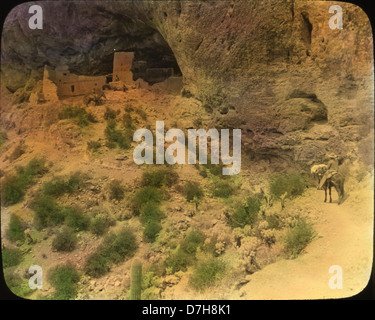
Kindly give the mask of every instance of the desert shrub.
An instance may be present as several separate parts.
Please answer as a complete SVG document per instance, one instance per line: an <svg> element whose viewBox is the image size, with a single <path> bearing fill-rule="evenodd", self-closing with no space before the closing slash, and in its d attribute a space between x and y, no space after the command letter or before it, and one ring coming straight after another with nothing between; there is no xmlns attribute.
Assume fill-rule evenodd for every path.
<svg viewBox="0 0 375 320"><path fill-rule="evenodd" d="M43 159L34 158L24 167L18 167L15 175L12 175L5 178L2 187L2 197L4 204L8 205L12 205L20 202L23 198L27 189L34 183L36 178L41 176L47 172L48 170Z"/></svg>
<svg viewBox="0 0 375 320"><path fill-rule="evenodd" d="M71 228L67 227L63 227L61 231L59 231L55 237L52 242L52 248L58 251L63 251L67 252L72 251L76 248L77 242L77 238L75 234Z"/></svg>
<svg viewBox="0 0 375 320"><path fill-rule="evenodd" d="M117 234L111 234L107 236L104 240L103 244L102 251L105 256L109 257L112 262L117 263L121 261L125 258L131 257L137 248L136 239L134 234L130 229L125 228Z"/></svg>
<svg viewBox="0 0 375 320"><path fill-rule="evenodd" d="M13 293L17 296L23 298L25 298L30 295L33 291L29 286L29 281L30 275L25 275L25 277L21 277L16 271L15 268L9 268L5 270L4 271L4 277L7 286L11 291Z"/></svg>
<svg viewBox="0 0 375 320"><path fill-rule="evenodd" d="M135 111L143 121L147 121L147 113L141 108L136 108Z"/></svg>
<svg viewBox="0 0 375 320"><path fill-rule="evenodd" d="M134 131L136 129L133 118L132 117L130 113L131 112L126 112L123 117L123 124L126 129Z"/></svg>
<svg viewBox="0 0 375 320"><path fill-rule="evenodd" d="M162 229L160 221L163 217L163 213L159 208L152 200L143 204L140 211L140 220L144 227L143 235L144 235L146 241L150 242L154 242L157 236Z"/></svg>
<svg viewBox="0 0 375 320"><path fill-rule="evenodd" d="M89 275L93 277L98 278L109 272L110 270L111 263L109 258L103 255L99 252L94 252L96 253L91 254L86 261L85 268L85 272Z"/></svg>
<svg viewBox="0 0 375 320"><path fill-rule="evenodd" d="M195 256L187 253L179 248L178 248L166 259L165 263L165 267L169 269L171 273L174 273L180 271L180 270L185 271L188 266L192 264L195 260Z"/></svg>
<svg viewBox="0 0 375 320"><path fill-rule="evenodd" d="M223 178L223 179L227 177L222 174L222 172L223 166L220 164L212 164L210 159L207 159L207 164L200 164L199 167L199 173L202 177L206 178L207 177L211 174L211 175Z"/></svg>
<svg viewBox="0 0 375 320"><path fill-rule="evenodd" d="M93 115L82 108L74 106L65 105L60 112L58 116L59 119L74 119L77 125L81 127L83 127L87 126L91 123L96 122L96 121Z"/></svg>
<svg viewBox="0 0 375 320"><path fill-rule="evenodd" d="M106 98L105 94L103 90L99 88L95 88L91 93L88 93L85 95L83 100L85 105L87 106L92 102L93 102L95 106L103 105L102 104L103 102Z"/></svg>
<svg viewBox="0 0 375 320"><path fill-rule="evenodd" d="M36 197L32 205L34 212L34 219L37 229L42 229L46 227L51 226L57 225L63 222L65 218L62 208L58 205L52 196L46 195L41 194Z"/></svg>
<svg viewBox="0 0 375 320"><path fill-rule="evenodd" d="M195 255L198 247L202 245L205 239L205 237L203 233L197 230L191 230L186 236L177 249L166 259L165 264L168 269L173 273L177 272L181 270L185 271L188 266L192 264L196 259Z"/></svg>
<svg viewBox="0 0 375 320"><path fill-rule="evenodd" d="M123 131L116 128L116 122L113 120L109 120L107 124L107 126L105 130L105 135L108 141L107 147L113 147L117 146L121 149L129 149L131 145L131 139L132 135L127 131Z"/></svg>
<svg viewBox="0 0 375 320"><path fill-rule="evenodd" d="M189 181L185 184L184 189L184 194L188 202L189 201L193 201L194 199L195 198L199 200L199 199L203 198L204 193L200 186L201 185L197 182Z"/></svg>
<svg viewBox="0 0 375 320"><path fill-rule="evenodd" d="M102 144L98 141L94 141L92 140L87 142L87 150L89 151L96 152L100 149L101 145Z"/></svg>
<svg viewBox="0 0 375 320"><path fill-rule="evenodd" d="M198 247L202 245L203 244L205 239L205 236L202 232L198 230L193 230L188 233L187 234L185 238L181 244L181 250L189 254L195 254Z"/></svg>
<svg viewBox="0 0 375 320"><path fill-rule="evenodd" d="M66 225L77 231L81 231L86 230L89 228L90 222L90 218L83 213L79 208L67 207L65 207L61 209L62 214L65 218L64 221Z"/></svg>
<svg viewBox="0 0 375 320"><path fill-rule="evenodd" d="M80 186L81 186L83 181L80 173L76 173L72 174L69 178L65 179L60 177L61 178L56 178L48 182L44 183L43 187L42 188L42 192L46 195L55 196L60 196L67 193L72 194L77 191Z"/></svg>
<svg viewBox="0 0 375 320"><path fill-rule="evenodd" d="M279 216L275 214L271 214L273 215L268 215L266 218L266 220L270 229L275 229L277 230L281 228L282 226L281 220Z"/></svg>
<svg viewBox="0 0 375 320"><path fill-rule="evenodd" d="M140 220L144 227L143 235L146 241L150 242L154 242L162 228L160 221L163 217L163 212L159 209L159 205L162 199L162 192L154 186L145 186L138 191L135 195L133 199L133 203L134 211L140 214Z"/></svg>
<svg viewBox="0 0 375 320"><path fill-rule="evenodd" d="M147 202L142 206L140 214L140 221L145 224L146 223L151 220L159 221L160 220L163 218L163 214L159 208L152 202Z"/></svg>
<svg viewBox="0 0 375 320"><path fill-rule="evenodd" d="M115 119L118 114L119 114L119 110L116 111L110 108L106 107L106 110L104 114L104 119L106 120Z"/></svg>
<svg viewBox="0 0 375 320"><path fill-rule="evenodd" d="M157 236L161 230L162 228L160 222L155 220L150 220L146 222L144 226L144 230L143 234L147 242L153 242L156 240Z"/></svg>
<svg viewBox="0 0 375 320"><path fill-rule="evenodd" d="M233 193L233 191L234 191L232 186L229 182L225 181L218 181L213 183L213 196L222 198L226 198L230 197Z"/></svg>
<svg viewBox="0 0 375 320"><path fill-rule="evenodd" d="M90 222L89 217L85 216L80 209L76 208L69 207L65 207L58 205L53 197L49 195L39 194L35 199L32 205L34 212L34 219L37 229L44 229L42 228L58 225L64 223L68 226L78 231L87 230L89 226Z"/></svg>
<svg viewBox="0 0 375 320"><path fill-rule="evenodd" d="M255 195L250 197L242 204L236 207L230 219L233 228L239 227L243 228L245 225L250 224L250 225L254 224L258 217L258 214L260 210L261 204L261 198L259 195Z"/></svg>
<svg viewBox="0 0 375 320"><path fill-rule="evenodd" d="M298 174L292 173L290 174L282 174L275 177L271 180L270 185L270 192L274 197L279 198L287 192L287 197L292 198L301 195L304 191L306 186L306 182L303 176Z"/></svg>
<svg viewBox="0 0 375 320"><path fill-rule="evenodd" d="M91 232L99 236L104 234L108 230L110 226L114 225L115 221L111 219L107 216L103 214L99 214L96 216L91 220L90 227Z"/></svg>
<svg viewBox="0 0 375 320"><path fill-rule="evenodd" d="M142 288L141 296L141 300L156 300L160 298L158 287L159 283L159 277L152 271L142 272L142 281L141 290Z"/></svg>
<svg viewBox="0 0 375 320"><path fill-rule="evenodd" d="M9 248L3 247L2 250L2 258L3 268L6 268L18 265L23 259L23 257L22 253L19 249L15 248Z"/></svg>
<svg viewBox="0 0 375 320"><path fill-rule="evenodd" d="M178 178L178 174L171 168L167 167L163 168L160 168L148 171L145 171L142 176L142 186L149 186L159 188L166 186L170 187L177 182Z"/></svg>
<svg viewBox="0 0 375 320"><path fill-rule="evenodd" d="M211 286L217 282L222 276L225 270L225 265L222 261L213 259L208 261L200 263L195 269L192 275L190 280L193 287L198 290L203 290Z"/></svg>
<svg viewBox="0 0 375 320"><path fill-rule="evenodd" d="M13 214L12 214L10 218L10 220L8 228L6 234L9 240L14 242L18 241L22 242L25 240L25 236L24 231L25 229L21 220L17 215Z"/></svg>
<svg viewBox="0 0 375 320"><path fill-rule="evenodd" d="M285 240L286 250L288 255L293 258L299 255L302 251L311 241L315 237L315 232L313 229L312 225L302 218L299 218L294 227L291 228L288 233Z"/></svg>
<svg viewBox="0 0 375 320"><path fill-rule="evenodd" d="M88 260L86 261L85 270L88 275L95 277L99 277L105 274L110 270L110 266L114 263L118 263L122 261L127 258L131 257L137 249L137 245L135 235L131 230L125 228L117 234L112 233L107 235L104 239L103 242L93 254L89 256Z"/></svg>
<svg viewBox="0 0 375 320"><path fill-rule="evenodd" d="M162 195L161 191L154 187L147 186L138 190L135 194L133 200L133 205L135 209L136 209L139 213L142 207L142 206L149 202L153 203L157 203L161 202L162 199Z"/></svg>
<svg viewBox="0 0 375 320"><path fill-rule="evenodd" d="M114 180L110 182L109 187L109 195L110 199L114 199L120 201L125 198L125 188L122 186L121 181L117 180Z"/></svg>
<svg viewBox="0 0 375 320"><path fill-rule="evenodd" d="M80 279L80 276L77 270L73 266L69 265L59 265L50 271L49 276L49 280L51 284L55 289L55 293L53 294L52 299L61 300L67 300L74 299L77 294L77 290L76 286Z"/></svg>

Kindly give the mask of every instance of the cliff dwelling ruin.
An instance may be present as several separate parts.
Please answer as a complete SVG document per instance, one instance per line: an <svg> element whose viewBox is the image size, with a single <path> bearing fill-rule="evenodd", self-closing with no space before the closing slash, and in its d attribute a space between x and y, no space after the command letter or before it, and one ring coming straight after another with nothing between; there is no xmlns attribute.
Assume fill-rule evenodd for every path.
<svg viewBox="0 0 375 320"><path fill-rule="evenodd" d="M157 67L148 68L148 63L144 60L135 60L135 52L114 52L113 61L113 73L105 75L95 76L78 75L70 72L68 66L64 65L59 66L54 69L49 66L45 65L43 74L42 89L39 100L51 101L55 101L69 97L84 95L90 93L95 89L105 89L109 87L107 85L113 82L121 82L127 86L138 88L147 88L157 83L163 89L171 93L179 93L182 88L182 76L171 67L168 68L164 67L157 68Z"/></svg>

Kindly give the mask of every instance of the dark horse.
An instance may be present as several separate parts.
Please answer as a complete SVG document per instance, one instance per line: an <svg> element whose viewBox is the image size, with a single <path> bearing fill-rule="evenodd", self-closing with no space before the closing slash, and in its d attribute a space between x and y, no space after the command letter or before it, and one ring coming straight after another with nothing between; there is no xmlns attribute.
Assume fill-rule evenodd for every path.
<svg viewBox="0 0 375 320"><path fill-rule="evenodd" d="M331 190L333 186L336 190L339 196L338 203L339 204L343 201L344 195L344 177L343 175L339 173L335 173L335 174L328 178L326 180L322 186L322 190L323 188L325 192L325 197L324 202L327 202L327 190L329 191L330 203L332 203Z"/></svg>

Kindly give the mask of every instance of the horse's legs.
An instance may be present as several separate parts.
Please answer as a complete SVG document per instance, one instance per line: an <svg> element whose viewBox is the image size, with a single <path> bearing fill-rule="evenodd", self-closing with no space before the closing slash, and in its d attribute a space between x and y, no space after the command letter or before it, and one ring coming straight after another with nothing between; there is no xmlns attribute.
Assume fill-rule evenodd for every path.
<svg viewBox="0 0 375 320"><path fill-rule="evenodd" d="M330 183L329 185L329 193L330 199L330 203L332 203L331 190L332 187Z"/></svg>
<svg viewBox="0 0 375 320"><path fill-rule="evenodd" d="M325 202L327 201L327 187L324 187L325 195L324 203Z"/></svg>

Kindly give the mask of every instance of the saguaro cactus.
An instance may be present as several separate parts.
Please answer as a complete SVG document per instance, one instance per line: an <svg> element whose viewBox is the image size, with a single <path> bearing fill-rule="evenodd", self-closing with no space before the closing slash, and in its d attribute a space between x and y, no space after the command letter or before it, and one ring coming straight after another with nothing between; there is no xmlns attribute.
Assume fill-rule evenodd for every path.
<svg viewBox="0 0 375 320"><path fill-rule="evenodd" d="M130 296L131 300L141 300L141 295L142 275L142 264L140 261L136 260L133 264L132 268L131 281L131 287Z"/></svg>

